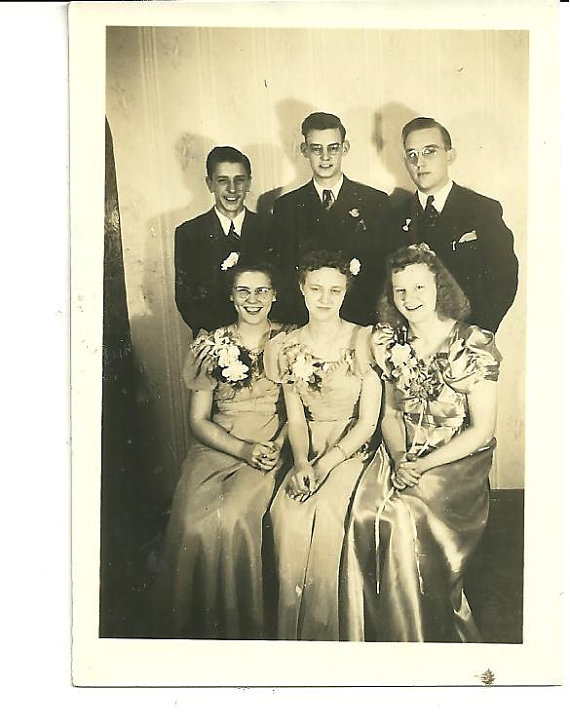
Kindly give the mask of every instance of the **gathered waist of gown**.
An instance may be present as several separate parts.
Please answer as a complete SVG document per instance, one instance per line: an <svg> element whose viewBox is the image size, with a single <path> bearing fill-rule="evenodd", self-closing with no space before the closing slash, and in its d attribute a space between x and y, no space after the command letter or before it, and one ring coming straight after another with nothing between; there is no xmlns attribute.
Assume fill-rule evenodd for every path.
<svg viewBox="0 0 570 725"><path fill-rule="evenodd" d="M343 422L347 424L353 424L356 419L354 415L354 405L345 411L339 410L332 410L329 408L305 408L305 414L308 422L337 423Z"/></svg>
<svg viewBox="0 0 570 725"><path fill-rule="evenodd" d="M240 400L216 401L216 407L218 412L223 415L238 415L247 414L265 416L270 416L276 414L276 402L269 400L260 398L254 400L250 399L241 401Z"/></svg>
<svg viewBox="0 0 570 725"><path fill-rule="evenodd" d="M272 440L279 430L282 422L275 405L260 404L256 410L252 410L250 405L240 408L236 405L221 407L225 408L217 411L213 416L213 421L219 425L232 435L242 440L253 442Z"/></svg>
<svg viewBox="0 0 570 725"><path fill-rule="evenodd" d="M455 461L451 461L450 463L456 463L463 460L467 460L473 457L490 450L493 451L496 446L496 439L492 438L489 442L474 451L473 451L462 458ZM408 454L415 454L419 457L423 457L438 449L438 446L421 444L416 442L415 447L407 451ZM440 464L443 465L450 465L448 464Z"/></svg>
<svg viewBox="0 0 570 725"><path fill-rule="evenodd" d="M458 429L465 423L465 415L449 416L440 416L429 413L404 412L404 419L416 426L421 422L421 424L427 427L440 427Z"/></svg>

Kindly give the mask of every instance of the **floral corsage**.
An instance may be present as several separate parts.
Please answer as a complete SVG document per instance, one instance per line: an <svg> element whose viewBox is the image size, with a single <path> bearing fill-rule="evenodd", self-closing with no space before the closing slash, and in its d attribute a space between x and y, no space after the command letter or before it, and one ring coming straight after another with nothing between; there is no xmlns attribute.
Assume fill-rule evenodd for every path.
<svg viewBox="0 0 570 725"><path fill-rule="evenodd" d="M439 366L435 364L433 359L428 362L417 358L411 346L407 341L406 336L394 334L390 342L386 343L385 376L392 384L409 398L418 402L428 402L436 400L443 386Z"/></svg>
<svg viewBox="0 0 570 725"><path fill-rule="evenodd" d="M357 220L357 227L361 229L362 231L366 231L367 229L366 225L363 218L362 218L360 210L358 208L354 208L348 211L349 215L354 219Z"/></svg>
<svg viewBox="0 0 570 725"><path fill-rule="evenodd" d="M208 369L209 373L215 380L229 384L236 390L250 385L254 376L258 372L259 360L254 358L249 351L237 342L230 332L223 328L204 336L197 338L193 346L196 350L205 350Z"/></svg>
<svg viewBox="0 0 570 725"><path fill-rule="evenodd" d="M334 364L335 367L338 363L332 363L315 359L309 350L299 343L296 343L284 349L287 364L285 382L293 385L298 384L305 385L314 391L318 391L322 389L326 375ZM340 362L345 361L351 366L353 353L351 350L347 350L343 358Z"/></svg>

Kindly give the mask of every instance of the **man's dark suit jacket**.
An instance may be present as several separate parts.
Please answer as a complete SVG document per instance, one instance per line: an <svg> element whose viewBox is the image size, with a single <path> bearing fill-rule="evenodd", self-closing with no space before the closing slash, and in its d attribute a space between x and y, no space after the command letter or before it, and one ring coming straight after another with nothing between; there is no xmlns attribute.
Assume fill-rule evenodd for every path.
<svg viewBox="0 0 570 725"><path fill-rule="evenodd" d="M503 221L503 211L499 202L454 183L435 226L423 229L423 211L417 195L394 211L395 246L426 242L451 272L470 301L472 310L470 320L481 327L495 332L514 300L518 282L518 262L513 249L513 235Z"/></svg>
<svg viewBox="0 0 570 725"><path fill-rule="evenodd" d="M282 270L285 275L285 311L279 301L280 319L290 322L305 322L306 311L299 293L295 266L306 251L323 248L340 250L350 259L354 257L358 258L362 266L360 274L354 279L352 287L347 294L341 313L343 317L358 324L370 324L376 321L376 307L383 280L385 256L389 250L390 235L388 231L389 206L388 197L384 192L353 181L345 176L338 197L329 211L324 209L312 180L303 186L276 200L273 212L272 243L280 260Z"/></svg>
<svg viewBox="0 0 570 725"><path fill-rule="evenodd" d="M212 330L235 321L236 316L235 309L229 299L228 272L221 269L221 264L233 250L243 255L256 256L265 252L266 224L255 214L247 209L242 228L239 242L229 240L225 235L217 215L213 209L180 225L175 232L175 298L177 307L184 320L196 336L200 329Z"/></svg>

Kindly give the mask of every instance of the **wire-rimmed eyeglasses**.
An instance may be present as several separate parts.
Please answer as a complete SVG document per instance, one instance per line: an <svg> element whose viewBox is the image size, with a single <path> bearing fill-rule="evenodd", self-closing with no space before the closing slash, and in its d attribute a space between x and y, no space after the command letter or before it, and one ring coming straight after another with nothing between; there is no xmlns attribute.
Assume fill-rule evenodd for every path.
<svg viewBox="0 0 570 725"><path fill-rule="evenodd" d="M269 287L260 287L253 289L243 286L237 286L232 289L237 300L243 302L252 296L265 303L270 300L273 294L273 288Z"/></svg>
<svg viewBox="0 0 570 725"><path fill-rule="evenodd" d="M420 156L425 160L429 160L435 157L440 150L446 150L442 147L434 144L430 144L418 150L416 149L407 149L404 153L405 160L413 165L417 165L419 160Z"/></svg>

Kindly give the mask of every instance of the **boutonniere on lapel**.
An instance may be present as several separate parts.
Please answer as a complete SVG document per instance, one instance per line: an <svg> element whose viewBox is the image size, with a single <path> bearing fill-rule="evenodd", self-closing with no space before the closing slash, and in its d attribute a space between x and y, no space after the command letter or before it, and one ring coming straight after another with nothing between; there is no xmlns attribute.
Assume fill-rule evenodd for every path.
<svg viewBox="0 0 570 725"><path fill-rule="evenodd" d="M453 251L456 251L457 245L468 243L477 240L477 234L475 229L470 232L468 232L462 235L459 240L454 240L452 243L452 247Z"/></svg>
<svg viewBox="0 0 570 725"><path fill-rule="evenodd" d="M410 227L412 220L411 218L406 218L405 223L402 228L403 231L408 232L410 229Z"/></svg>
<svg viewBox="0 0 570 725"><path fill-rule="evenodd" d="M228 256L224 259L220 265L220 270L225 271L236 265L239 259L239 252L231 251Z"/></svg>
<svg viewBox="0 0 570 725"><path fill-rule="evenodd" d="M348 212L351 217L358 220L357 226L363 230L361 231L366 231L366 226L364 220L361 216L360 210L357 208L353 208Z"/></svg>

